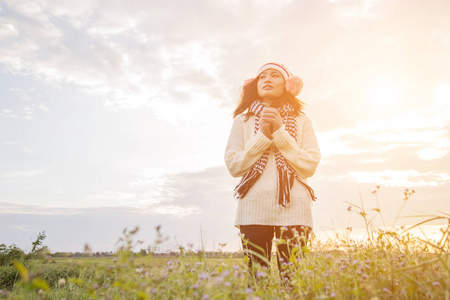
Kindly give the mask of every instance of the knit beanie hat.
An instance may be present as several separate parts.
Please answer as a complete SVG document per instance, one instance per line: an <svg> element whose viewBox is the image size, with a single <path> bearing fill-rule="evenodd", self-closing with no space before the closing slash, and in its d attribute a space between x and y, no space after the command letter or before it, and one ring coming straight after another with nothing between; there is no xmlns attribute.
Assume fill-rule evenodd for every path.
<svg viewBox="0 0 450 300"><path fill-rule="evenodd" d="M293 75L287 67L279 63L270 62L263 65L257 72L256 77L257 77L263 72L269 69L273 69L279 71L282 75L285 81L285 87L288 92L297 97L301 91L303 87L303 82L301 78L297 75ZM253 80L254 78L245 81L244 85L249 82Z"/></svg>

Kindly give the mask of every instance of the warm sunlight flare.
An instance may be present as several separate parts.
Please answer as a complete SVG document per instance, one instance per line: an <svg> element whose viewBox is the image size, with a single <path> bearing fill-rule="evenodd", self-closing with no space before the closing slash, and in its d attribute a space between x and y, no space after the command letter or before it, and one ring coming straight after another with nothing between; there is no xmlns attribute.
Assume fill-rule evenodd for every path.
<svg viewBox="0 0 450 300"><path fill-rule="evenodd" d="M401 96L399 92L399 87L393 79L385 77L386 78L372 78L367 91L367 95L368 100L374 102L379 108L383 110L388 110L393 108Z"/></svg>

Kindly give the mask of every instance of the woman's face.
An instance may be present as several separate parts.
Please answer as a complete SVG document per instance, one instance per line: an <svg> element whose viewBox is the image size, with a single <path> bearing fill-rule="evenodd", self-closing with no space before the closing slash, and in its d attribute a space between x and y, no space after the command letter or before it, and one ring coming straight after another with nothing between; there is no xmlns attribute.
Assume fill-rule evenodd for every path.
<svg viewBox="0 0 450 300"><path fill-rule="evenodd" d="M284 91L285 83L284 79L282 75L279 71L272 69L268 69L261 73L258 80L257 85L257 93L261 98L263 102L268 102L270 103L274 101L279 99L282 95Z"/></svg>

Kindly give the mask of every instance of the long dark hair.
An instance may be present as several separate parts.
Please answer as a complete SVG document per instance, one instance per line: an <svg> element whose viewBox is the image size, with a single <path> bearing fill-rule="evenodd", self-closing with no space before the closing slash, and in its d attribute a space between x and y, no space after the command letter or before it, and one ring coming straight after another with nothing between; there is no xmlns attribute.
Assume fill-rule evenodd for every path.
<svg viewBox="0 0 450 300"><path fill-rule="evenodd" d="M259 79L259 76L254 79L246 84L241 88L241 93L238 105L233 114L233 118L242 113L246 111L254 101L260 99L260 98L257 92L257 83ZM285 90L283 94L280 98L280 102L274 105L275 107L279 107L284 104L288 103L292 105L294 109L294 113L297 115L303 112L303 109L305 105L303 102ZM248 117L253 113L248 112L246 117Z"/></svg>

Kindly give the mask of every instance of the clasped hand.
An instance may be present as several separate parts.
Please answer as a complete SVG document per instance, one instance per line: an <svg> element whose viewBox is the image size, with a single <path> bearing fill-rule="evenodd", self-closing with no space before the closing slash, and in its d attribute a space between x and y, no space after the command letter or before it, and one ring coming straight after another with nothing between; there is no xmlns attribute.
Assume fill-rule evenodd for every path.
<svg viewBox="0 0 450 300"><path fill-rule="evenodd" d="M282 120L281 116L279 112L276 108L266 107L265 107L261 115L260 122L259 126L261 131L264 135L270 139L272 138L272 134L281 127L283 123Z"/></svg>

